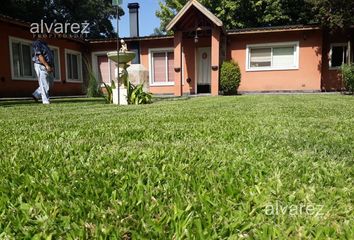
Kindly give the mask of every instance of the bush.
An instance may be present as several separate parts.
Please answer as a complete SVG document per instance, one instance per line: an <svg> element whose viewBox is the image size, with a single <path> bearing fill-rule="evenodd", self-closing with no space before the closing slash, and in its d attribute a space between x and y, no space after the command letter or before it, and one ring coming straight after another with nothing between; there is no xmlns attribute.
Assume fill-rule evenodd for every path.
<svg viewBox="0 0 354 240"><path fill-rule="evenodd" d="M354 66L350 65L343 65L341 69L342 77L344 83L348 91L353 94L354 92Z"/></svg>
<svg viewBox="0 0 354 240"><path fill-rule="evenodd" d="M101 97L102 95L101 87L100 86L99 82L92 71L91 69L89 73L89 80L87 90L87 97Z"/></svg>
<svg viewBox="0 0 354 240"><path fill-rule="evenodd" d="M223 93L225 95L232 95L237 94L237 91L240 84L241 78L241 74L239 66L236 62L232 61L224 61L221 68L220 85L220 89Z"/></svg>
<svg viewBox="0 0 354 240"><path fill-rule="evenodd" d="M106 103L111 104L113 103L113 89L115 89L115 85L114 81L111 81L111 85L105 84L107 83L102 82L106 90L106 92L107 93L103 94L104 100L105 98Z"/></svg>
<svg viewBox="0 0 354 240"><path fill-rule="evenodd" d="M143 85L144 84L140 84L136 86L135 86L132 84L130 84L129 98L128 99L129 104L133 104L137 105L142 104L150 104L152 101L152 95L149 93L144 92Z"/></svg>

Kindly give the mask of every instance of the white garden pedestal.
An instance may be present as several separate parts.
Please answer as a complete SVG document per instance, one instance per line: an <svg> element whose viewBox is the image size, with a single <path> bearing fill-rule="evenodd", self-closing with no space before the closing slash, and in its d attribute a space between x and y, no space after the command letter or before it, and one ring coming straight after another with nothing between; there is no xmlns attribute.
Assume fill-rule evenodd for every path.
<svg viewBox="0 0 354 240"><path fill-rule="evenodd" d="M118 62L118 56L116 51L114 52L108 52L107 54L108 58L115 62L117 68L115 72L115 78L114 82L116 87L112 89L113 95L113 104L126 105L128 105L128 98L127 100L128 92L127 86L128 84L128 73L126 69L129 67L128 62L129 62L134 59L136 54L133 52L128 51L124 52L119 52L119 65ZM118 73L119 75L119 84L118 81ZM119 74L118 71L118 64L119 66Z"/></svg>
<svg viewBox="0 0 354 240"><path fill-rule="evenodd" d="M120 105L128 105L127 97L128 93L127 88L124 86L122 86L118 88L112 89L113 95L113 104ZM119 96L119 100L118 102L118 98ZM118 93L119 90L119 95Z"/></svg>

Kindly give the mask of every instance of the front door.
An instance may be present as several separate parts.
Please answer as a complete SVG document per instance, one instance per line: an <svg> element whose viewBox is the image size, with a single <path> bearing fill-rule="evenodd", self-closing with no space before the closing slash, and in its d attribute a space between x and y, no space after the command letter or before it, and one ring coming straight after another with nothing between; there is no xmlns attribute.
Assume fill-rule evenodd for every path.
<svg viewBox="0 0 354 240"><path fill-rule="evenodd" d="M110 84L109 60L107 56L103 55L104 56L97 56L98 72L99 81L105 83Z"/></svg>
<svg viewBox="0 0 354 240"><path fill-rule="evenodd" d="M197 64L198 68L197 77L197 92L198 94L205 93L210 93L211 91L211 48L209 47L207 48L198 48L197 51Z"/></svg>

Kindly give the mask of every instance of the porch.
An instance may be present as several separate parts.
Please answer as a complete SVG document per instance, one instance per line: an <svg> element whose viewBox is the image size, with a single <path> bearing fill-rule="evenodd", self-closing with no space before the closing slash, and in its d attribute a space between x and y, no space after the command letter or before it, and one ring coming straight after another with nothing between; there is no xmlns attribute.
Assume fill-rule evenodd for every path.
<svg viewBox="0 0 354 240"><path fill-rule="evenodd" d="M219 95L219 71L220 61L226 56L226 44L222 21L217 18L202 5L196 1L192 1L187 4L176 16L167 27L168 32L173 30L174 34L174 84L173 88L175 96L181 96L184 94L210 94L214 96Z"/></svg>

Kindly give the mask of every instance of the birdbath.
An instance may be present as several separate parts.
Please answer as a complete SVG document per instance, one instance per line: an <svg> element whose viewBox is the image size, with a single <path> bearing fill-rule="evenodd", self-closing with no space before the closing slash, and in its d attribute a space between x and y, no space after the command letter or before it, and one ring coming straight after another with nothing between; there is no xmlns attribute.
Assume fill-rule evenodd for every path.
<svg viewBox="0 0 354 240"><path fill-rule="evenodd" d="M119 52L119 65L118 62L118 58L117 51L109 52L107 54L108 58L115 62L117 67L117 69L115 72L115 78L114 82L116 87L112 89L113 95L113 104L128 105L128 98L127 100L129 83L128 80L128 75L127 68L129 67L128 62L132 61L135 57L137 53L129 51L123 50L121 49ZM118 84L118 64L119 66L119 79L120 84Z"/></svg>

